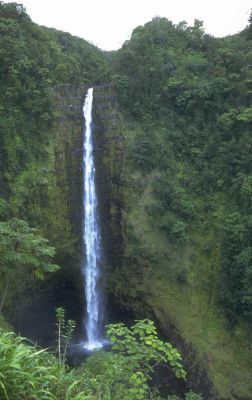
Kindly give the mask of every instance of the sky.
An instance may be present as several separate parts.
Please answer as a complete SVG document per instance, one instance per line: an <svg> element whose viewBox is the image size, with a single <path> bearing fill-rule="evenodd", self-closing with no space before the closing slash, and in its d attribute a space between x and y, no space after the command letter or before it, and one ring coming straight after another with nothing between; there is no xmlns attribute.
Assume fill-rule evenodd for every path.
<svg viewBox="0 0 252 400"><path fill-rule="evenodd" d="M244 29L247 24L252 6L251 0L22 0L14 0L18 3L22 3L33 21L39 24L65 31L77 36L81 37L91 42L104 50L115 50L121 47L124 41L129 39L134 28L147 22L156 16L166 17L175 24L181 21L187 21L188 25L193 25L194 19L203 20L206 33L219 37L236 33ZM5 4L10 1L4 1Z"/></svg>

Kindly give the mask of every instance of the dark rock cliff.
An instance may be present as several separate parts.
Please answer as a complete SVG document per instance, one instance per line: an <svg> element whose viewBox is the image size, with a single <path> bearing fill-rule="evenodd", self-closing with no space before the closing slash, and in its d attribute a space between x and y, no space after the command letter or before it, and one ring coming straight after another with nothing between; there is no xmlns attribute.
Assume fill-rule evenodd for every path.
<svg viewBox="0 0 252 400"><path fill-rule="evenodd" d="M106 322L119 320L132 321L136 318L150 318L155 320L162 336L178 347L182 354L188 373L186 387L203 394L207 399L229 399L229 395L219 396L213 384L211 358L205 353L199 351L197 344L187 338L186 332L181 329L179 320L168 303L159 301L159 293L155 289L156 281L150 282L144 278L148 267L137 264L129 257L129 249L135 239L130 236L127 227L129 216L129 203L130 195L128 185L132 175L127 165L127 148L131 130L118 110L113 88L109 85L94 87L93 121L94 127L94 150L99 210L104 256L104 266L103 285L107 307ZM67 317L77 321L80 333L82 329L83 301L83 285L80 270L82 250L81 234L82 230L82 190L83 186L82 163L83 120L82 109L87 89L86 85L61 85L55 91L55 108L54 119L51 130L51 141L48 147L48 167L51 171L46 204L42 213L44 217L42 225L46 235L57 249L56 261L62 269L42 283L35 282L29 287L17 294L10 314L17 330L44 345L52 343L54 339L55 323L55 307L62 306L66 309ZM166 377L168 384L177 386L175 381L170 382ZM172 291L177 289L176 284L167 298L173 296ZM177 391L186 389L184 385Z"/></svg>
<svg viewBox="0 0 252 400"><path fill-rule="evenodd" d="M47 277L43 282L33 282L20 289L20 293L16 293L12 308L9 312L10 318L16 330L46 346L54 340L55 332L55 308L62 305L66 310L68 318L75 319L81 327L81 317L83 313L83 286L80 268L82 249L81 239L82 225L82 159L83 123L82 108L87 88L85 85L59 85L55 90L55 108L50 135L50 142L48 146L48 159L46 168L49 172L46 199L38 211L41 216L41 224L44 234L56 248L55 262L62 268L57 273Z"/></svg>
<svg viewBox="0 0 252 400"><path fill-rule="evenodd" d="M45 346L53 342L55 335L55 308L60 305L66 309L67 318L75 319L78 325L78 335L83 333L82 320L84 309L84 291L81 273L82 243L82 228L83 208L82 201L83 179L82 161L83 153L83 129L84 123L82 109L88 87L84 85L59 85L55 90L55 110L50 135L51 139L48 152L48 163L47 167L50 171L50 179L47 191L46 201L41 207L39 212L42 216L41 224L45 235L57 249L55 260L61 267L60 271L48 277L42 283L35 281L21 288L16 295L8 312L10 320L18 331ZM123 146L124 141L121 129L120 116L116 108L115 98L110 84L94 87L93 120L94 152L96 175L96 180L104 262L103 290L106 294L108 284L106 279L108 272L113 270L113 266L119 266L122 261L122 230L121 226L122 198ZM109 320L109 315L105 315L105 319Z"/></svg>
<svg viewBox="0 0 252 400"><path fill-rule="evenodd" d="M103 242L103 246L105 253L105 265L104 282L107 299L108 319L113 321L120 320L131 322L136 318L149 318L155 320L163 337L169 340L180 349L188 372L188 379L186 385L173 378L165 377L163 381L167 381L167 389L182 394L186 387L202 393L209 399L215 400L219 398L209 376L206 363L201 360L196 349L182 338L170 315L161 308L158 312L149 305L146 296L135 288L136 297L132 297L131 292L132 281L127 279L128 271L125 275L125 267L127 270L127 261L124 255L126 246L131 239L127 237L125 230L125 217L124 213L127 208L127 173L126 169L127 135L129 135L129 128L118 110L113 89L109 86L101 86L94 89L94 127L95 155L98 193ZM135 265L133 285L137 286L139 272L137 264ZM124 288L122 290L118 289L118 285Z"/></svg>

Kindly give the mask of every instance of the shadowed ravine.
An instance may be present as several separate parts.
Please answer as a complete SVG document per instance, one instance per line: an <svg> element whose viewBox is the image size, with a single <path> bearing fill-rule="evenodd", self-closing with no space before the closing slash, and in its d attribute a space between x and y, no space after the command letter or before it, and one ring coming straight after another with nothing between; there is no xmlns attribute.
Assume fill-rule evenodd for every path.
<svg viewBox="0 0 252 400"><path fill-rule="evenodd" d="M98 210L100 217L100 232L105 256L104 265L105 275L102 280L102 285L108 301L107 314L107 321L122 321L128 318L126 313L130 313L130 320L148 316L153 319L157 309L151 305L149 310L150 297L130 292L135 288L130 284L122 279L118 280L122 287L116 286L119 268L123 262L123 244L125 247L124 227L121 214L123 209L124 203L122 191L127 189L125 183L124 160L126 151L124 134L125 128L124 123L117 112L115 101L111 94L111 87L94 87L93 118L93 152L96 171L96 185L97 195L99 199ZM74 216L76 203L81 199L82 176L81 169L82 160L81 143L82 131L81 112L87 88L79 86L76 101L79 106L75 109L69 108L77 89L68 85L59 98L66 106L62 113L68 120L56 122L55 130L60 131L60 125L64 129L68 128L69 136L68 142L64 149L67 166L72 168L67 171L67 187L72 197L71 202L71 212ZM68 312L68 317L76 319L79 323L79 333L76 338L76 343L82 337L80 333L83 329L83 321L78 320L85 310L86 305L80 297L83 293L83 288L81 289L79 272L81 261L79 259L79 265L75 264L74 268L61 275L61 281L54 278L54 283L61 283L57 286L48 285L45 297L42 292L39 307L40 312L44 314L44 320L48 326L43 325L43 335L53 336L53 309L58 304L63 304ZM180 335L172 317L168 312L160 314L162 310L156 316L161 326L161 331L167 339L172 341L181 351L189 373L187 383L210 399L218 399L212 386L211 379L206 372L207 368L201 361L201 357L193 347ZM29 321L33 322L33 338L38 338L42 331L42 327L36 330L36 318L40 320L38 311L34 312L32 304L30 309L23 307L22 312L19 317L19 326L27 323L25 329L19 329L22 333L28 336L31 331L31 325ZM82 239L81 228L81 220L76 218L71 220L74 231L78 233L78 238ZM83 358L83 350L79 349L82 354L76 355L76 363ZM127 269L127 277L131 277L132 272L126 263ZM69 289L71 281L73 283L69 297ZM79 243L79 254L81 254L81 243ZM48 342L47 339L42 343L46 346ZM137 272L141 280L140 268ZM28 319L28 313L32 317ZM76 197L78 192L80 198ZM51 315L51 325L49 320Z"/></svg>

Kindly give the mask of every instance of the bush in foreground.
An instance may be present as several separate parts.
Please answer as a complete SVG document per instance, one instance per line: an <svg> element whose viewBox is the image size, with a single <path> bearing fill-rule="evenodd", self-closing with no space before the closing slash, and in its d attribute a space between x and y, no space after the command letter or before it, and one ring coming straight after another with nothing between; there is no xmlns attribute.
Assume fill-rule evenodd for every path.
<svg viewBox="0 0 252 400"><path fill-rule="evenodd" d="M181 363L181 356L173 346L158 339L156 329L151 320L137 321L130 329L123 324L109 325L107 330L108 336L112 344L113 352L100 351L94 354L80 367L71 369L46 350L39 350L26 339L17 336L12 332L4 332L0 327L0 398L7 400L94 400L100 399L105 400L156 400L161 399L157 389L150 384L154 371L157 366L165 363L175 374L178 378L185 379L186 373ZM189 393L185 399L202 399L201 396L194 397Z"/></svg>

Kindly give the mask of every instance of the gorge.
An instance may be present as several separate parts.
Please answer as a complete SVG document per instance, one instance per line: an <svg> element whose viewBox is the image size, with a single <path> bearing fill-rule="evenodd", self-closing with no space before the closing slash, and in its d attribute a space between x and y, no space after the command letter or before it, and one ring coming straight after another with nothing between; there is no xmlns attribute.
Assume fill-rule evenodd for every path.
<svg viewBox="0 0 252 400"><path fill-rule="evenodd" d="M49 240L56 250L54 261L62 268L40 282L28 274L18 272L10 286L3 310L6 320L19 332L44 346L53 345L55 340L55 307L65 307L67 318L77 321L77 338L83 334L83 317L89 298L83 303L83 283L80 268L83 263L83 237L88 233L82 232L83 198L83 120L82 109L88 89L93 87L93 152L95 167L101 242L104 260L101 290L107 300L108 314L103 324L149 317L157 323L160 335L176 346L182 354L188 377L182 392L170 391L183 398L190 389L208 399L251 400L251 163L251 25L235 36L219 39L206 35L201 24L190 25L174 24L164 18L155 18L144 26L135 29L130 40L117 52L103 52L83 40L53 29L39 27L30 20L25 11L15 6L0 3L1 36L0 155L0 172L1 222L14 216L27 221ZM90 327L89 343L101 341Z"/></svg>

